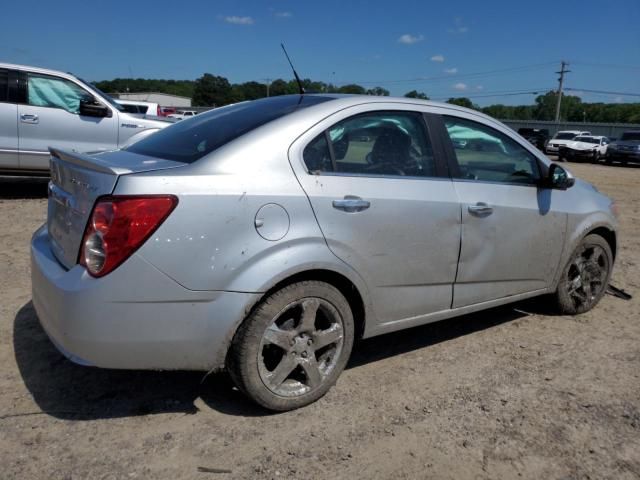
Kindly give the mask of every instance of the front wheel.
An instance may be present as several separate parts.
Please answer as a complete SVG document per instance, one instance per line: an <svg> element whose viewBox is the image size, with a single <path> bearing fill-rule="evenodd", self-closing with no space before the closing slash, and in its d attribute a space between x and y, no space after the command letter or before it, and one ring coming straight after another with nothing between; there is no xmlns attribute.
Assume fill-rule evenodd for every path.
<svg viewBox="0 0 640 480"><path fill-rule="evenodd" d="M562 314L574 315L586 312L593 308L600 300L605 293L611 274L613 263L613 257L610 246L605 239L598 235L592 234L586 236L578 246L572 255L562 274L555 297L558 308Z"/></svg>
<svg viewBox="0 0 640 480"><path fill-rule="evenodd" d="M354 323L352 313L347 300L335 287L320 281L304 281L287 286L272 294L260 303L239 328L234 337L227 359L227 368L236 386L254 401L270 410L285 411L301 407L316 401L329 390L343 370L350 356L354 338Z"/></svg>

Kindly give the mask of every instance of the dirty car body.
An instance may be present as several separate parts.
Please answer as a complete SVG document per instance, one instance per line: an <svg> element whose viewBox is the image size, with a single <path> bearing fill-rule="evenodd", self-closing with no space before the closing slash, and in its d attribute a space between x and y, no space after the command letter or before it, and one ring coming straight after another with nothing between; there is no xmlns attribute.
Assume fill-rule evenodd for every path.
<svg viewBox="0 0 640 480"><path fill-rule="evenodd" d="M577 245L589 232L603 232L615 252L616 223L610 200L582 180L553 186L548 182L550 160L507 127L483 114L456 106L405 99L352 96L307 95L276 97L217 109L180 122L124 150L89 156L52 149L48 221L32 237L33 302L44 329L62 352L78 363L108 368L209 370L223 368L238 330L268 296L294 282L321 281L340 292L348 302L358 336L370 337L555 291L563 269ZM161 198L167 209L109 273L100 273L105 248L99 209L108 216L127 202L156 202ZM296 352L306 357L306 347L296 345Z"/></svg>

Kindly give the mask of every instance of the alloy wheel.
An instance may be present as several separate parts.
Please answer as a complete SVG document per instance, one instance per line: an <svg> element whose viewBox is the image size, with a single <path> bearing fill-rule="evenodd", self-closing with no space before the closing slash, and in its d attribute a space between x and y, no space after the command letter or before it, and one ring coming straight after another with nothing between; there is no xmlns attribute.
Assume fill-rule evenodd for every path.
<svg viewBox="0 0 640 480"><path fill-rule="evenodd" d="M597 245L585 245L577 255L575 255L567 271L566 285L567 293L574 304L575 308L584 308L589 309L599 298L601 293L606 287L606 281L609 269L609 260L607 255L603 248Z"/></svg>
<svg viewBox="0 0 640 480"><path fill-rule="evenodd" d="M315 297L306 297L289 304L277 315L263 333L258 354L258 372L261 380L268 389L275 394L284 397L294 397L306 394L322 385L338 363L344 342L344 325L338 310L327 300Z"/></svg>

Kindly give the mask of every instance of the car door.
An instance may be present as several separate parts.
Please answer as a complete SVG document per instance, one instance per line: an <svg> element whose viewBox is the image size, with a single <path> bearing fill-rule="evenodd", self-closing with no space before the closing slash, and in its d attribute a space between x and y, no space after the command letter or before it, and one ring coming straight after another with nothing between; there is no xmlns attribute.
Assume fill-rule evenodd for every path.
<svg viewBox="0 0 640 480"><path fill-rule="evenodd" d="M419 112L407 110L404 104L392 109L360 112L346 111L326 119L296 142L290 151L290 159L300 182L309 199L328 246L337 257L357 271L368 286L375 314L381 327L450 308L460 240L460 208L452 183L445 173L444 157L432 145L423 115Z"/></svg>
<svg viewBox="0 0 640 480"><path fill-rule="evenodd" d="M462 206L462 237L459 264L454 289L453 307L461 307L495 299L542 290L548 287L557 269L564 243L567 217L565 212L554 211L554 191L540 187L541 172L535 155L498 126L491 126L481 119L464 114L466 118L450 115L442 116L447 137L451 171L454 177L454 186Z"/></svg>
<svg viewBox="0 0 640 480"><path fill-rule="evenodd" d="M15 75L12 75L13 72L7 69L0 69L0 169L7 169L18 168L19 161L18 144L17 117L17 104L12 101L9 97L9 85L11 81L16 82Z"/></svg>
<svg viewBox="0 0 640 480"><path fill-rule="evenodd" d="M118 137L117 112L112 111L112 117L92 117L80 115L80 100L87 97L93 98L92 94L74 81L56 76L30 72L26 74L27 88L27 103L18 106L18 127L21 169L48 169L48 147L54 147L82 152L116 149Z"/></svg>

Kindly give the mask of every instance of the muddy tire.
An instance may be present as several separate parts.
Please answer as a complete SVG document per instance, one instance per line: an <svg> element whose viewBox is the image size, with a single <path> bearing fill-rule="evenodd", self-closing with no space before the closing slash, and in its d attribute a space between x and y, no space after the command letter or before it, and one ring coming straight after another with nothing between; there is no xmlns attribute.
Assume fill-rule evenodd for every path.
<svg viewBox="0 0 640 480"><path fill-rule="evenodd" d="M227 369L237 387L255 402L270 410L287 411L307 405L322 397L335 383L348 361L354 341L354 321L348 302L338 289L326 283L317 281L304 281L287 286L265 298L253 311L236 332L227 357Z"/></svg>
<svg viewBox="0 0 640 480"><path fill-rule="evenodd" d="M605 293L611 274L613 263L613 257L611 249L606 240L599 235L591 234L584 238L573 253L563 271L557 290L554 295L554 302L561 314L574 315L589 311L597 304Z"/></svg>

